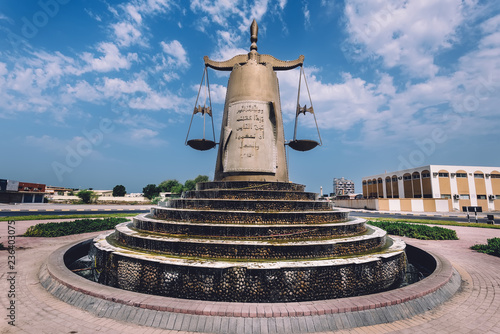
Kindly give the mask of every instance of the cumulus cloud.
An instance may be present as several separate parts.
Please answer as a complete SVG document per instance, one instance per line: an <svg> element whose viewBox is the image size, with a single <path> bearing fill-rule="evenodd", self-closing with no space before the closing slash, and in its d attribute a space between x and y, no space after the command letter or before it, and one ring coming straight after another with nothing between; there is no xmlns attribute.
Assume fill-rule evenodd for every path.
<svg viewBox="0 0 500 334"><path fill-rule="evenodd" d="M103 42L98 45L98 51L105 55L95 59L93 54L86 52L82 54L82 59L87 62L90 68L95 71L102 72L107 72L115 70L125 69L129 69L134 61L137 61L138 57L136 53L128 53L126 56L121 54L118 48L115 44L108 42Z"/></svg>
<svg viewBox="0 0 500 334"><path fill-rule="evenodd" d="M248 3L245 1L238 1L218 0L214 1L200 0L192 0L190 6L191 10L196 13L200 13L203 17L199 20L198 30L205 31L207 26L214 24L222 28L217 30L217 37L218 45L217 49L211 56L212 59L217 60L227 59L235 55L248 52L248 49L242 49L240 44L244 35L247 42L248 38L248 30L253 18L262 23L263 19L269 12L280 19L287 2L286 0L273 1L269 0L257 0L252 3ZM265 28L260 25L260 29Z"/></svg>
<svg viewBox="0 0 500 334"><path fill-rule="evenodd" d="M91 85L85 80L82 80L77 82L74 86L67 84L67 93L76 98L83 101L92 102L96 102L101 99L102 99L102 95L95 87Z"/></svg>
<svg viewBox="0 0 500 334"><path fill-rule="evenodd" d="M398 1L374 1L348 0L345 7L345 14L347 21L347 30L350 35L349 42L361 46L365 58L373 55L382 59L384 65L389 68L400 67L415 77L431 77L437 74L439 69L434 60L436 52L451 47L456 39L457 27L463 23L467 14L467 6L462 0L446 0L433 2L413 0L402 3Z"/></svg>
<svg viewBox="0 0 500 334"><path fill-rule="evenodd" d="M186 100L178 96L166 93L161 93L154 91L150 91L147 95L139 97L132 98L129 102L129 106L134 109L159 110L170 110L182 113L191 112L192 106L189 106Z"/></svg>
<svg viewBox="0 0 500 334"><path fill-rule="evenodd" d="M110 97L114 97L116 98L121 96L124 94L132 94L138 92L143 92L143 93L151 91L149 86L142 78L138 78L130 81L128 81L118 78L111 78L105 77L103 85L98 87L97 89L102 92L105 96Z"/></svg>
<svg viewBox="0 0 500 334"><path fill-rule="evenodd" d="M151 146L156 147L162 146L166 144L164 140L159 138L159 132L148 128L135 128L130 130L129 129L130 135L129 140L131 145L137 145L151 147Z"/></svg>
<svg viewBox="0 0 500 334"><path fill-rule="evenodd" d="M113 24L112 27L116 36L118 44L123 47L126 47L141 42L141 32L130 23L128 22L118 22L120 23Z"/></svg>
<svg viewBox="0 0 500 334"><path fill-rule="evenodd" d="M181 67L185 67L189 65L187 54L181 43L177 40L174 40L169 43L163 41L160 43L163 50L168 56L170 56L168 63Z"/></svg>

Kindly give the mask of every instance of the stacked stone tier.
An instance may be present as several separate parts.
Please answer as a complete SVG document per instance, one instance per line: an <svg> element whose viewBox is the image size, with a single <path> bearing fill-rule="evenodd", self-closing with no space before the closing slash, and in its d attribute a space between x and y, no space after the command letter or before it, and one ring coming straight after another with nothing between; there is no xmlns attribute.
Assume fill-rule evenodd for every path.
<svg viewBox="0 0 500 334"><path fill-rule="evenodd" d="M125 223L116 227L116 231L110 242L120 246L141 251L184 257L231 259L259 259L269 261L273 260L326 258L378 251L386 244L386 232L380 229L370 230L365 234L353 237L329 239L312 241L270 241L256 240L246 241L242 240L212 239L189 237L183 238L149 234L130 229L129 225Z"/></svg>
<svg viewBox="0 0 500 334"><path fill-rule="evenodd" d="M134 218L131 228L142 232L173 237L191 237L212 239L263 240L302 240L319 239L351 236L358 235L366 231L365 222L363 219L352 219L343 223L317 224L284 224L278 225L242 224L224 224L198 223L170 221L151 218L149 214L143 214Z"/></svg>
<svg viewBox="0 0 500 334"><path fill-rule="evenodd" d="M272 182L274 183L264 182L252 182L235 181L231 182L212 182L198 183L196 191L190 191L185 193L185 198L196 198L200 199L205 198L209 199L213 198L218 199L232 199L255 200L278 200L301 201L314 201L318 199L318 195L310 192L305 192L305 186L292 183Z"/></svg>
<svg viewBox="0 0 500 334"><path fill-rule="evenodd" d="M344 211L297 211L275 212L251 211L204 210L186 209L177 209L158 207L151 208L151 215L158 219L173 221L199 223L226 224L268 224L272 225L291 224L323 224L337 222L344 222L348 220L348 212Z"/></svg>
<svg viewBox="0 0 500 334"><path fill-rule="evenodd" d="M382 229L366 227L364 219L349 219L347 211L333 210L328 202L319 200L316 194L306 193L303 185L280 182L235 182L199 182L196 189L151 209L150 213L137 216L131 222L118 225L114 232L96 238L90 253L100 271L99 282L128 290L173 297L219 301L252 302L284 302L313 300L351 296L382 291L398 284L402 279L406 262L404 243L390 240Z"/></svg>
<svg viewBox="0 0 500 334"><path fill-rule="evenodd" d="M318 198L317 194L308 192L282 191L270 191L254 190L250 189L246 190L224 189L209 189L207 190L202 190L186 192L186 197L203 199L201 198L232 199L244 199L249 200L254 199L283 200L317 200Z"/></svg>
<svg viewBox="0 0 500 334"><path fill-rule="evenodd" d="M305 186L300 184L285 182L276 182L254 181L233 181L221 182L216 181L212 182L204 182L198 183L196 189L199 190L205 190L212 189L229 190L227 189L242 191L250 190L269 191L280 191L305 192Z"/></svg>
<svg viewBox="0 0 500 334"><path fill-rule="evenodd" d="M270 199L248 199L244 200L238 199L222 199L218 198L204 199L181 198L171 200L165 204L166 207L176 209L218 210L247 211L283 212L284 211L332 211L332 204L326 201L308 200L292 200Z"/></svg>

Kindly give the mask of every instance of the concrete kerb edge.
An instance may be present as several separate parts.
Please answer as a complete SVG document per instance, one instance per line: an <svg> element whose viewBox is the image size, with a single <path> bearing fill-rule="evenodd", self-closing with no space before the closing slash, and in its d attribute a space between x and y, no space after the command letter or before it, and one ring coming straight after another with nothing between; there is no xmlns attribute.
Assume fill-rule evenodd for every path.
<svg viewBox="0 0 500 334"><path fill-rule="evenodd" d="M288 316L322 316L381 309L425 297L447 287L455 273L460 276L447 259L427 251L436 261L437 265L435 271L428 277L419 282L399 289L382 292L366 296L361 296L313 302L287 303L272 303L263 305L267 312L253 312L249 310L256 305L242 303L242 311L237 313L239 318L254 318L287 317L280 311L285 307L288 311ZM196 315L209 313L200 311L210 309L210 316L229 316L228 307L233 303L221 302L188 300L148 295L106 286L86 280L70 271L64 264L63 256L69 249L88 239L84 239L61 247L48 256L46 264L41 266L39 276L41 284L47 289L50 284L56 282L70 289L86 295L111 302L128 306L174 313ZM440 303L446 301L447 293L441 293ZM455 293L460 286L452 287Z"/></svg>

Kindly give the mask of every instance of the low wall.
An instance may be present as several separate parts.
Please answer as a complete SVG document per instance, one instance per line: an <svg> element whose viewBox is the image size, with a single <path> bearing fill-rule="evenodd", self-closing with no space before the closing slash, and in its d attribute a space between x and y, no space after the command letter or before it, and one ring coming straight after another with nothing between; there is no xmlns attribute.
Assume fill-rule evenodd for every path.
<svg viewBox="0 0 500 334"><path fill-rule="evenodd" d="M98 197L98 202L141 202L148 203L151 201L150 200L144 197L119 197L105 196L102 196ZM79 200L81 199L77 196L69 196L55 195L48 198L54 201L64 201Z"/></svg>
<svg viewBox="0 0 500 334"><path fill-rule="evenodd" d="M333 202L334 206L339 207L350 208L363 209L376 210L380 210L379 207L379 199L347 199L345 200L333 200Z"/></svg>
<svg viewBox="0 0 500 334"><path fill-rule="evenodd" d="M431 198L417 199L410 198L390 199L381 198L379 199L363 199L341 200L333 200L334 206L339 207L361 209L367 209L383 211L392 211L415 212L450 212L449 199L435 199Z"/></svg>

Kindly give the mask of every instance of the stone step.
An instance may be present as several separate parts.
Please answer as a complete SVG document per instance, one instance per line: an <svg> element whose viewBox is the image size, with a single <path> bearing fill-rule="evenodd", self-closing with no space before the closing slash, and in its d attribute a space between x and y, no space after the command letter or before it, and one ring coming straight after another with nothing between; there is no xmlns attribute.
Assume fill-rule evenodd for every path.
<svg viewBox="0 0 500 334"><path fill-rule="evenodd" d="M208 189L206 190L189 191L185 193L185 198L208 198L231 199L251 199L294 200L317 200L318 196L316 193L295 191L267 190L259 190L249 189L245 190L229 189Z"/></svg>
<svg viewBox="0 0 500 334"><path fill-rule="evenodd" d="M322 224L338 222L344 222L348 220L348 212L340 210L334 211L299 211L277 212L238 211L216 210L205 210L177 209L161 207L153 207L150 214L155 218L164 220L196 223L231 224L274 224L278 225L283 224Z"/></svg>
<svg viewBox="0 0 500 334"><path fill-rule="evenodd" d="M269 199L265 200L260 199L256 200L214 199L197 199L181 198L179 199L172 199L167 202L161 202L159 206L164 206L169 208L186 209L213 210L252 211L271 211L275 212L282 211L321 211L332 210L333 206L331 202L321 201L273 200Z"/></svg>
<svg viewBox="0 0 500 334"><path fill-rule="evenodd" d="M271 241L259 240L234 240L221 238L217 239L197 238L192 236L188 237L178 237L147 233L131 229L132 223L123 223L116 226L115 232L111 237L109 241L126 248L138 249L148 252L184 257L228 259L247 259L271 261L272 260L295 259L299 260L308 259L339 257L380 250L386 243L386 231L371 226L366 233L350 237L319 240L296 241L290 240Z"/></svg>
<svg viewBox="0 0 500 334"><path fill-rule="evenodd" d="M147 214L143 214L133 218L133 227L138 230L142 230L148 232L172 235L191 236L196 236L208 238L230 238L246 240L269 240L292 239L313 239L329 237L331 238L355 235L365 232L364 219L351 219L343 223L323 224L314 225L314 224L275 225L239 224L221 224L199 223L181 222L161 220L152 218Z"/></svg>
<svg viewBox="0 0 500 334"><path fill-rule="evenodd" d="M218 181L214 181L212 182L205 182L197 183L196 188L197 190L218 189L230 189L243 191L247 190L268 191L294 191L303 192L305 189L305 185L302 185L289 182L277 182L255 181L226 181L222 182Z"/></svg>

